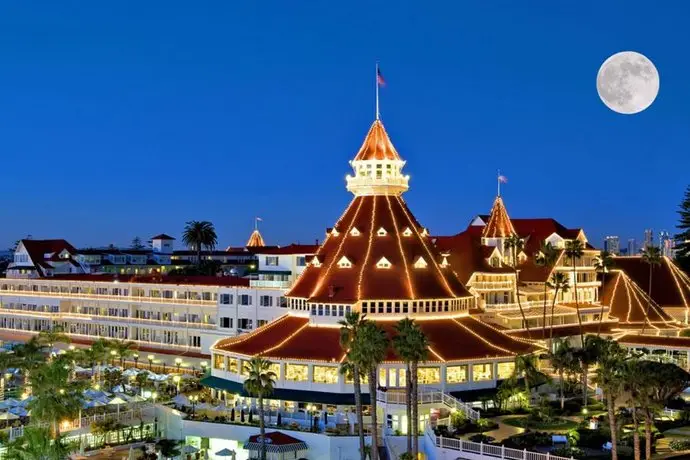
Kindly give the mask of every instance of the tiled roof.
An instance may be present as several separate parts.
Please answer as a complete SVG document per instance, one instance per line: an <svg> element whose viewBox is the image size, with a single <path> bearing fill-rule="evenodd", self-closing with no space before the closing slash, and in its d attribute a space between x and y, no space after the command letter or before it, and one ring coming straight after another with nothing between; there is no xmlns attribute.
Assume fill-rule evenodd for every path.
<svg viewBox="0 0 690 460"><path fill-rule="evenodd" d="M619 338L617 341L622 344L627 345L632 345L644 347L654 347L654 346L666 348L679 349L686 349L690 350L690 337L680 337L658 336L630 334L626 334Z"/></svg>
<svg viewBox="0 0 690 460"><path fill-rule="evenodd" d="M647 326L651 329L661 329L676 328L677 324L653 299L650 303L647 293L624 272L619 270L611 270L606 278L602 291L601 300L604 304L609 306L609 317L617 318L621 326L626 325L640 327L646 322L645 317L649 321Z"/></svg>
<svg viewBox="0 0 690 460"><path fill-rule="evenodd" d="M152 237L151 240L157 240L155 239L162 240L175 240L175 238L163 233Z"/></svg>
<svg viewBox="0 0 690 460"><path fill-rule="evenodd" d="M345 353L340 346L339 339L340 332L338 327L320 326L310 324L308 318L285 316L243 337L226 339L216 344L214 348L232 353L248 356L261 355L267 358L330 362L336 363L341 361ZM535 351L537 347L529 343L513 339L497 329L468 316L464 317L428 320L420 319L416 321L430 341L429 361L455 361L498 358ZM395 321L377 321L391 339L395 334ZM387 353L385 362L400 361L391 346Z"/></svg>
<svg viewBox="0 0 690 460"><path fill-rule="evenodd" d="M482 237L489 238L506 238L516 233L515 229L512 224L502 199L500 195L495 198L487 224L483 227Z"/></svg>
<svg viewBox="0 0 690 460"><path fill-rule="evenodd" d="M38 269L40 274L44 275L43 270L54 268L50 265L45 263L46 257L49 254L48 259L53 255L66 250L71 255L75 255L78 251L69 243L63 239L40 240L24 239L20 241L23 245L31 260Z"/></svg>
<svg viewBox="0 0 690 460"><path fill-rule="evenodd" d="M401 159L397 151L393 145L381 121L375 119L363 143L353 161L370 160L395 160L400 161Z"/></svg>
<svg viewBox="0 0 690 460"><path fill-rule="evenodd" d="M267 440L267 444L276 445L302 444L304 443L300 440L281 432L275 431L277 432L269 432L265 433L265 437ZM249 437L249 442L260 442L261 435L255 435Z"/></svg>
<svg viewBox="0 0 690 460"><path fill-rule="evenodd" d="M690 308L690 278L667 257L663 257L660 265L654 266L652 276L651 297L655 302L663 307L677 307ZM648 293L650 266L639 256L632 256L628 257L613 257L614 267L623 270L638 286Z"/></svg>
<svg viewBox="0 0 690 460"><path fill-rule="evenodd" d="M468 292L449 267L443 268L439 266L442 258L423 228L416 220L400 196L380 195L368 195L354 198L316 254L321 265L308 265L287 295L331 303L353 303L359 300L373 299L445 299L470 296ZM352 263L351 268L341 268L338 263L344 257ZM384 258L391 263L390 268L378 268L376 264ZM421 257L428 266L415 269L414 264Z"/></svg>
<svg viewBox="0 0 690 460"><path fill-rule="evenodd" d="M258 255L289 255L293 254L298 255L302 254L307 255L311 255L316 253L319 247L318 245L291 244L283 247L276 247L268 248L264 250L257 252Z"/></svg>

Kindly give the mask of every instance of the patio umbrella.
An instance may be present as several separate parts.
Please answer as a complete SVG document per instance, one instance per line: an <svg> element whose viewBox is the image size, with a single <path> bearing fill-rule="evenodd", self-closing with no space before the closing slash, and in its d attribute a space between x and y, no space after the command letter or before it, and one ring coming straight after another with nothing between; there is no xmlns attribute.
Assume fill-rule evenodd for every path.
<svg viewBox="0 0 690 460"><path fill-rule="evenodd" d="M189 454L194 454L200 451L199 450L199 449L191 445L184 445L182 449L182 453L186 455Z"/></svg>
<svg viewBox="0 0 690 460"><path fill-rule="evenodd" d="M175 405L180 406L190 406L190 402L188 398L183 394L178 394L171 400Z"/></svg>
<svg viewBox="0 0 690 460"><path fill-rule="evenodd" d="M223 457L233 457L237 454L234 453L236 452L229 449L225 448L215 453L216 456Z"/></svg>
<svg viewBox="0 0 690 460"><path fill-rule="evenodd" d="M5 413L0 413L0 420L6 420L6 421L19 419L20 417L12 413L8 412L3 412Z"/></svg>
<svg viewBox="0 0 690 460"><path fill-rule="evenodd" d="M36 398L34 396L30 396L20 401L18 406L23 407L27 407L30 402Z"/></svg>
<svg viewBox="0 0 690 460"><path fill-rule="evenodd" d="M132 377L136 376L141 372L137 370L138 369L131 368L126 370L121 374L125 377Z"/></svg>
<svg viewBox="0 0 690 460"><path fill-rule="evenodd" d="M108 402L109 405L116 405L117 409L117 413L119 417L120 408L121 403L122 404L126 404L128 402L118 396L117 396Z"/></svg>
<svg viewBox="0 0 690 460"><path fill-rule="evenodd" d="M20 417L24 417L28 415L28 411L22 407L16 406L18 407L10 408L8 412L18 416Z"/></svg>

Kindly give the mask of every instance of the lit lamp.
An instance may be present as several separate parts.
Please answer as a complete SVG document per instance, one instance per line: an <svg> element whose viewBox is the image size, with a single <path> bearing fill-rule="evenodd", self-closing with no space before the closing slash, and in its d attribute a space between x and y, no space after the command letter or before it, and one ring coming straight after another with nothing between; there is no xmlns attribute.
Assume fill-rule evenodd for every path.
<svg viewBox="0 0 690 460"><path fill-rule="evenodd" d="M174 382L176 386L177 394L179 394L180 388L180 383L181 379L179 375L175 375L173 378L173 382Z"/></svg>
<svg viewBox="0 0 690 460"><path fill-rule="evenodd" d="M158 393L157 392L153 392L151 395L151 396L153 399L154 405L158 396Z"/></svg>
<svg viewBox="0 0 690 460"><path fill-rule="evenodd" d="M192 417L194 417L195 413L195 407L199 399L199 396L197 395L191 395L189 399L192 405Z"/></svg>
<svg viewBox="0 0 690 460"><path fill-rule="evenodd" d="M182 359L178 357L179 358L175 358L175 362L178 374L180 372L180 368L182 364Z"/></svg>
<svg viewBox="0 0 690 460"><path fill-rule="evenodd" d="M152 370L153 362L155 358L155 356L151 354L147 356L147 357L149 364L149 370Z"/></svg>
<svg viewBox="0 0 690 460"><path fill-rule="evenodd" d="M68 348L70 351L74 351L75 350L75 346L73 345L69 345Z"/></svg>
<svg viewBox="0 0 690 460"><path fill-rule="evenodd" d="M110 352L111 356L111 366L114 366L115 357L117 356L117 352L115 350L111 350Z"/></svg>
<svg viewBox="0 0 690 460"><path fill-rule="evenodd" d="M132 356L135 363L135 368L139 367L138 366L139 353L138 355L138 353L134 353Z"/></svg>
<svg viewBox="0 0 690 460"><path fill-rule="evenodd" d="M201 361L200 364L202 371L203 374L206 374L207 369L208 365L208 362L206 361Z"/></svg>

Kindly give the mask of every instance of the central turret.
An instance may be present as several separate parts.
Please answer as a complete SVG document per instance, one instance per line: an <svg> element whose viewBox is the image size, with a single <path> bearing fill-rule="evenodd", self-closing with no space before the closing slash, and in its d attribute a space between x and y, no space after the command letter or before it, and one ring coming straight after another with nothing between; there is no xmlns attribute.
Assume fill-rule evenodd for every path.
<svg viewBox="0 0 690 460"><path fill-rule="evenodd" d="M398 196L408 190L409 176L401 174L405 164L394 147L381 121L377 119L373 123L362 145L354 159L350 163L354 171L354 177L349 175L346 177L347 189L356 196L379 195L389 195Z"/></svg>

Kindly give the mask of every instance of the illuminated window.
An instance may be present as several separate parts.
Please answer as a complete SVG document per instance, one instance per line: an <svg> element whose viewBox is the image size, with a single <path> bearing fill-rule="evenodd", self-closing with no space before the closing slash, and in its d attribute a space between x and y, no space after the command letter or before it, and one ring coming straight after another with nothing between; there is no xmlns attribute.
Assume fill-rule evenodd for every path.
<svg viewBox="0 0 690 460"><path fill-rule="evenodd" d="M337 367L329 366L313 366L313 382L315 383L334 384L338 383L338 376L339 372Z"/></svg>
<svg viewBox="0 0 690 460"><path fill-rule="evenodd" d="M460 365L458 366L448 366L446 369L446 382L455 384L456 383L463 383L467 382L468 378L468 365Z"/></svg>
<svg viewBox="0 0 690 460"><path fill-rule="evenodd" d="M214 369L224 369L224 356L215 353L213 361L213 365Z"/></svg>
<svg viewBox="0 0 690 460"><path fill-rule="evenodd" d="M380 368L379 369L379 386L385 387L387 384L386 373L387 369L382 367Z"/></svg>
<svg viewBox="0 0 690 460"><path fill-rule="evenodd" d="M377 268L387 269L391 267L393 265L384 257L383 257L376 263Z"/></svg>
<svg viewBox="0 0 690 460"><path fill-rule="evenodd" d="M412 235L412 232L410 228L408 227L406 227L402 234L404 235L402 236L408 237Z"/></svg>
<svg viewBox="0 0 690 460"><path fill-rule="evenodd" d="M366 374L360 373L360 380L361 384L368 384L368 377ZM354 382L353 378L351 375L345 374L345 383L348 384L353 384Z"/></svg>
<svg viewBox="0 0 690 460"><path fill-rule="evenodd" d="M333 228L330 233L333 236L337 236L335 237L339 236L339 232L334 228Z"/></svg>
<svg viewBox="0 0 690 460"><path fill-rule="evenodd" d="M249 361L244 360L240 360L241 370L241 374L243 377L247 377L249 374L250 365Z"/></svg>
<svg viewBox="0 0 690 460"><path fill-rule="evenodd" d="M377 234L379 236L385 236L387 235L387 231L382 227L378 229Z"/></svg>
<svg viewBox="0 0 690 460"><path fill-rule="evenodd" d="M443 268L447 267L449 264L447 259L448 255L446 254L444 254L440 266Z"/></svg>
<svg viewBox="0 0 690 460"><path fill-rule="evenodd" d="M515 366L514 362L506 362L502 363L497 363L497 379L506 379L512 376L514 372Z"/></svg>
<svg viewBox="0 0 690 460"><path fill-rule="evenodd" d="M398 370L398 386L401 387L406 387L406 370L407 369L403 368Z"/></svg>
<svg viewBox="0 0 690 460"><path fill-rule="evenodd" d="M308 365L289 364L285 364L285 380L291 381L302 382L306 382L308 377Z"/></svg>
<svg viewBox="0 0 690 460"><path fill-rule="evenodd" d="M278 363L271 363L269 366L269 371L273 372L275 375L276 380L279 380L281 375L281 365Z"/></svg>
<svg viewBox="0 0 690 460"><path fill-rule="evenodd" d="M418 379L420 384L436 384L440 383L440 367L423 367L418 369Z"/></svg>
<svg viewBox="0 0 690 460"><path fill-rule="evenodd" d="M352 264L347 257L343 256L339 261L338 263L338 267L341 268L351 268L352 266Z"/></svg>
<svg viewBox="0 0 690 460"><path fill-rule="evenodd" d="M473 373L473 381L477 382L482 381L493 380L493 365L490 363L486 363L484 364L475 364L472 369Z"/></svg>
<svg viewBox="0 0 690 460"><path fill-rule="evenodd" d="M414 264L414 268L421 269L426 268L428 264L427 263L423 258L423 257L420 256L416 261Z"/></svg>
<svg viewBox="0 0 690 460"><path fill-rule="evenodd" d="M237 373L237 362L238 360L234 358L228 358L226 364L228 372Z"/></svg>
<svg viewBox="0 0 690 460"><path fill-rule="evenodd" d="M428 236L428 234L429 234L427 229L425 228L424 228L421 233L421 236Z"/></svg>
<svg viewBox="0 0 690 460"><path fill-rule="evenodd" d="M355 227L353 227L350 232L350 235L353 236L359 236L361 234L357 228Z"/></svg>

